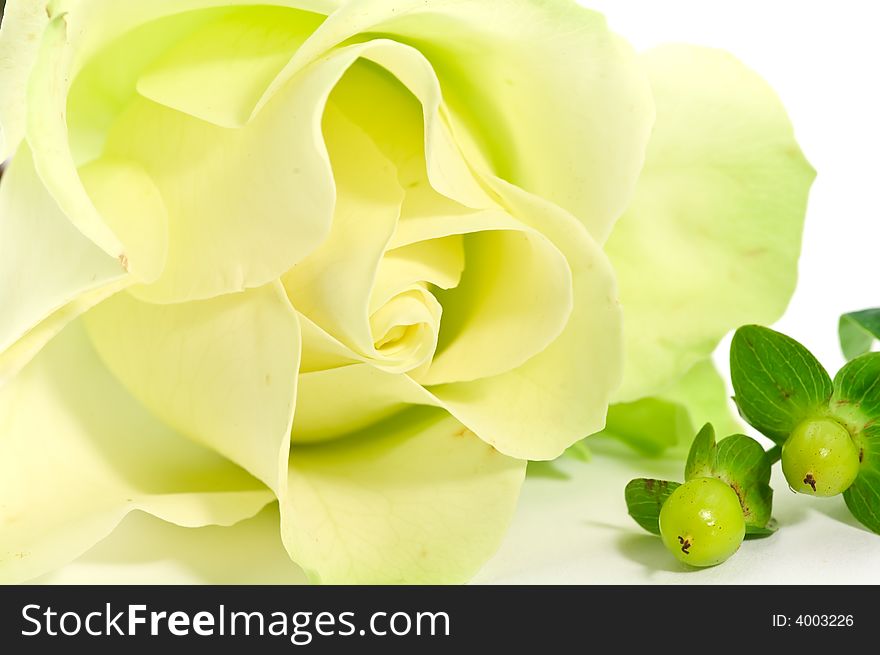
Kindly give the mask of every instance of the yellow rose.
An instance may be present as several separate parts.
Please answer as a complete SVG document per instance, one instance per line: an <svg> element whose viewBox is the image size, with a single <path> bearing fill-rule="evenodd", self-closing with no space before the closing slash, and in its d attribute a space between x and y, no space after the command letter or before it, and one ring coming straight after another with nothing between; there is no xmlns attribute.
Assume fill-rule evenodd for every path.
<svg viewBox="0 0 880 655"><path fill-rule="evenodd" d="M467 580L495 549L513 512L527 460L554 459L576 440L603 428L609 403L657 394L703 360L726 331L744 320L770 320L781 311L792 289L810 169L801 156L779 102L760 80L721 52L671 47L640 58L594 14L569 1L260 0L56 0L48 4L10 1L0 34L0 112L4 154L13 156L0 195L0 580L24 580L61 566L106 536L130 510L139 509L181 526L231 525L278 500L285 549L315 582L453 582ZM623 329L617 279L628 322Z"/></svg>

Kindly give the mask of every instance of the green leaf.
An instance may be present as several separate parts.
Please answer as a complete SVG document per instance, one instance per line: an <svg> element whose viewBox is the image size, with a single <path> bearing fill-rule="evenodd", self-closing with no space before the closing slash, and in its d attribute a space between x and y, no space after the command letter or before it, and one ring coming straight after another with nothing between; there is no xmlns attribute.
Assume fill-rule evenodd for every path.
<svg viewBox="0 0 880 655"><path fill-rule="evenodd" d="M566 472L558 467L559 458L556 460L536 460L528 461L527 465L526 474L527 478L539 478L563 481L570 480L571 476Z"/></svg>
<svg viewBox="0 0 880 655"><path fill-rule="evenodd" d="M852 515L861 523L873 532L880 534L880 473L875 468L869 471L860 473L856 480L844 493L844 499Z"/></svg>
<svg viewBox="0 0 880 655"><path fill-rule="evenodd" d="M587 446L583 441L578 441L564 451L563 455L582 462L588 462L591 460L592 456L591 452Z"/></svg>
<svg viewBox="0 0 880 655"><path fill-rule="evenodd" d="M838 330L840 343L842 351L847 360L851 360L862 354L869 352L874 341L880 338L880 308L875 308L844 314L840 317Z"/></svg>
<svg viewBox="0 0 880 655"><path fill-rule="evenodd" d="M625 498L629 514L642 528L655 535L660 535L659 522L659 516L662 505L665 501L681 484L675 482L644 478L640 478L629 481L625 488Z"/></svg>
<svg viewBox="0 0 880 655"><path fill-rule="evenodd" d="M716 477L731 486L737 494L742 506L747 526L758 528L765 528L770 520L772 508L772 490L769 485L771 470L771 459L758 442L751 438L740 434L733 435L723 439L716 444L714 430L711 424L706 424L694 439L685 468L685 481L700 477Z"/></svg>
<svg viewBox="0 0 880 655"><path fill-rule="evenodd" d="M647 398L634 402L609 406L605 430L600 434L618 439L641 454L648 456L658 456L684 439L689 438L693 431L687 410L679 404L657 398Z"/></svg>
<svg viewBox="0 0 880 655"><path fill-rule="evenodd" d="M672 386L659 395L633 402L612 405L609 411L606 429L600 434L620 440L644 455L651 456L661 455L684 459L687 455L697 427L705 422L711 422L723 435L742 431L742 425L733 415L724 381L717 371L711 359L706 359L696 365Z"/></svg>
<svg viewBox="0 0 880 655"><path fill-rule="evenodd" d="M809 417L824 413L832 393L832 382L830 376L812 354L794 339L764 327L751 325L738 328L732 341L730 355L731 375L737 405L743 418L762 433L778 443L783 443L798 424Z"/></svg>
<svg viewBox="0 0 880 655"><path fill-rule="evenodd" d="M685 480L701 477L712 477L715 466L716 453L715 434L712 424L707 423L700 431L694 440L689 453L685 469Z"/></svg>
<svg viewBox="0 0 880 655"><path fill-rule="evenodd" d="M757 526L746 526L746 530L745 539L761 539L772 535L778 530L778 524L775 519L771 519L766 526L761 527Z"/></svg>
<svg viewBox="0 0 880 655"><path fill-rule="evenodd" d="M844 492L844 499L853 516L872 531L880 534L880 424L880 353L867 353L852 360L839 371L834 380L834 393L831 403L831 411L835 418L843 423L851 433L859 450L860 470L855 482Z"/></svg>
<svg viewBox="0 0 880 655"><path fill-rule="evenodd" d="M714 475L729 484L737 494L742 506L747 526L766 527L771 517L773 492L769 484L771 473L771 466L764 450L758 442L746 435L732 435L720 441L717 446L715 454Z"/></svg>
<svg viewBox="0 0 880 655"><path fill-rule="evenodd" d="M862 430L880 418L880 353L867 353L851 361L838 371L833 383L834 390L830 405L832 414L847 427L857 440Z"/></svg>

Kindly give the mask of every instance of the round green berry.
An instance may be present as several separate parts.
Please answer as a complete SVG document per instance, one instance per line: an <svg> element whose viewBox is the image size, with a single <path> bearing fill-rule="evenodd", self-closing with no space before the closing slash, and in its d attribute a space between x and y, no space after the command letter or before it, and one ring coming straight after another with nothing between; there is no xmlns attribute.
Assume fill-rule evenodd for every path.
<svg viewBox="0 0 880 655"><path fill-rule="evenodd" d="M697 567L713 566L726 560L737 551L745 536L745 520L738 496L728 484L716 478L701 477L693 479L679 486L662 505L659 518L661 537L665 546L682 562Z"/></svg>
<svg viewBox="0 0 880 655"><path fill-rule="evenodd" d="M859 452L849 432L838 422L829 418L820 418L805 421L796 427L783 446L781 459L783 472L790 487L797 492L824 497L840 494L850 486L857 476L859 469Z"/></svg>

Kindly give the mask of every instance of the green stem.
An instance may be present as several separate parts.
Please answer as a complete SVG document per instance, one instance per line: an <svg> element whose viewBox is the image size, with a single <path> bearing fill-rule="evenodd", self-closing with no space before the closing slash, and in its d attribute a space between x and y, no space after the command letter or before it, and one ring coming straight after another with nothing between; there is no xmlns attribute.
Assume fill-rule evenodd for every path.
<svg viewBox="0 0 880 655"><path fill-rule="evenodd" d="M781 459L782 449L782 445L776 445L769 450L768 450L766 454L769 459L771 466L777 462Z"/></svg>

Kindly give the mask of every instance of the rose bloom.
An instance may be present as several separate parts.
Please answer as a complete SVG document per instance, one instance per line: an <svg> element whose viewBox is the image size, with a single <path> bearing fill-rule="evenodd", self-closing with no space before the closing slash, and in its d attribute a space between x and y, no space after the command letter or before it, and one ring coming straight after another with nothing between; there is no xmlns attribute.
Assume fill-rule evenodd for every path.
<svg viewBox="0 0 880 655"><path fill-rule="evenodd" d="M236 0L12 0L0 29L0 119L4 157L11 158L0 193L0 581L23 581L59 569L105 538L134 509L183 527L234 525L277 501L283 547L315 582L464 582L494 552L511 518L528 460L552 460L581 438L603 429L610 402L624 418L637 401L668 392L703 365L720 338L739 323L774 321L792 293L807 193L812 177L777 97L758 77L724 52L676 45L637 55L596 14L565 0Z"/></svg>

